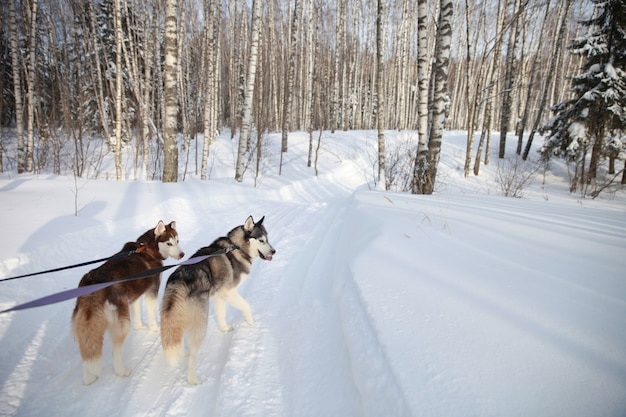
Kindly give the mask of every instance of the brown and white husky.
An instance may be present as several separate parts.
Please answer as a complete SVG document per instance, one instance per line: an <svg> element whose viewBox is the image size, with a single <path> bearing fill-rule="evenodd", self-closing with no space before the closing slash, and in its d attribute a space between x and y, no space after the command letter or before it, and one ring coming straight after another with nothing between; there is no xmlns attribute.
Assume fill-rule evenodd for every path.
<svg viewBox="0 0 626 417"><path fill-rule="evenodd" d="M159 273L151 277L120 283L77 298L76 304L72 316L72 331L78 343L83 363L83 383L89 385L96 381L102 369L102 351L104 335L108 329L113 346L112 351L114 371L119 376L127 376L131 373L124 365L122 355L123 344L130 331L130 317L129 306L133 304L133 316L135 327L142 327L140 297L145 294L148 321L151 328L156 331L158 327L156 320L157 298L161 277ZM180 260L184 255L178 244L179 240L174 221L166 226L163 221L159 221L155 228L147 231L134 242L126 243L121 252L137 250L131 255L111 259L84 275L78 287L124 279L132 275L163 266L163 261L169 257Z"/></svg>

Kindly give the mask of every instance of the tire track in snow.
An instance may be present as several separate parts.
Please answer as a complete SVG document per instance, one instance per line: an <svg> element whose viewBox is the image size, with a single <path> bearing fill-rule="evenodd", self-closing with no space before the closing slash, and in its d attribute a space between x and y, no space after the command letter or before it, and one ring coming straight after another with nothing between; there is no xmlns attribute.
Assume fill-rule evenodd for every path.
<svg viewBox="0 0 626 417"><path fill-rule="evenodd" d="M334 238L337 245L335 252L336 256L334 268L340 277L334 288L334 297L338 306L338 318L341 328L341 337L347 349L347 361L350 367L355 389L359 392L360 408L360 416L411 416L410 408L394 374L392 367L381 344L371 318L368 313L367 306L353 277L352 264L358 256L363 246L378 233L376 227L363 228L364 219L358 215L358 210L354 210L355 204L352 199L346 210L345 220L337 230ZM354 230L359 230L359 240L355 241L353 234ZM385 279L373 275L370 279Z"/></svg>
<svg viewBox="0 0 626 417"><path fill-rule="evenodd" d="M273 331L278 342L280 375L285 392L287 415L294 416L339 415L359 415L358 395L353 382L346 349L342 338L338 307L333 297L333 289L339 277L333 267L336 250L335 234L344 220L345 199L340 199L329 205L325 204L313 215L307 216L294 226L296 230L305 231L307 240L291 242L290 253L285 254L291 259L284 272L277 300L273 312Z"/></svg>
<svg viewBox="0 0 626 417"><path fill-rule="evenodd" d="M375 417L383 415L389 417L411 416L410 408L397 381L384 350L379 341L355 283L349 277L344 284L339 302L343 334L348 351L353 377L361 398L362 410L362 415Z"/></svg>

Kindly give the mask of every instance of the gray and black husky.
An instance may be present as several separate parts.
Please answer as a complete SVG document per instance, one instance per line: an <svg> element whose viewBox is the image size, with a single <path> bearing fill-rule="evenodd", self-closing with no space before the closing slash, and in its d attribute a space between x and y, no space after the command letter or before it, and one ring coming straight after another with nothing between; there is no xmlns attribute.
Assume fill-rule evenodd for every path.
<svg viewBox="0 0 626 417"><path fill-rule="evenodd" d="M209 298L213 299L216 318L219 329L225 332L233 329L226 322L226 303L230 304L242 312L244 320L250 325L254 324L249 305L238 292L238 288L247 278L255 257L270 261L276 252L269 242L267 232L263 224L264 217L256 223L250 215L244 224L233 229L224 237L220 237L208 246L198 250L192 257L217 254L196 264L179 266L167 280L161 307L161 335L162 345L169 364L176 365L183 355L183 338L186 331L189 352L187 380L189 384L198 384L202 382L196 377L195 364L198 351L206 335L209 305ZM229 250L236 245L238 250Z"/></svg>

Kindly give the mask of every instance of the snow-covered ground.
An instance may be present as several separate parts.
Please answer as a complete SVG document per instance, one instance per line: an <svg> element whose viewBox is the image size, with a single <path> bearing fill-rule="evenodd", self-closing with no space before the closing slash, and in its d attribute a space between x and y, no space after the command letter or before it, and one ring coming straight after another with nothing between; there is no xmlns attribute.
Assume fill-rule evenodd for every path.
<svg viewBox="0 0 626 417"><path fill-rule="evenodd" d="M123 353L132 373L127 379L113 375L110 342L105 340L103 375L92 386L83 386L79 351L69 331L73 301L0 315L0 415L35 416L480 416L618 417L626 415L626 196L623 190L591 200L567 193L567 172L557 163L524 188L524 199L499 196L497 157L476 177L463 178L465 139L463 132L448 132L444 138L437 194L422 196L373 190L376 132L339 132L323 135L318 164L319 175L306 166L307 135L292 133L281 176L274 163L263 164L257 187L249 172L243 184L234 182L234 143L224 133L211 148L209 182L188 174L186 181L173 184L127 180L78 179L68 176L1 174L0 179L0 216L3 234L0 244L0 279L109 256L161 220L176 220L183 248L189 255L252 215L257 219L263 216L277 254L271 262L258 261L241 291L252 307L256 326L245 326L238 311L229 308L228 317L236 326L234 332L222 334L211 319L198 364L199 387L186 385L184 368L170 369L162 353L158 333L132 330ZM0 283L0 310L76 286L90 266ZM388 132L388 147L416 138L413 134ZM278 149L279 136L267 138L268 149Z"/></svg>

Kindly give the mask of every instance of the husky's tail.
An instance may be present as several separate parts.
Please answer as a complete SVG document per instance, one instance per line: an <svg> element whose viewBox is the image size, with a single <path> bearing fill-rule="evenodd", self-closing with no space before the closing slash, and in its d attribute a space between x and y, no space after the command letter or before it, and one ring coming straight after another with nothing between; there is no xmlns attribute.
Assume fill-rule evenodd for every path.
<svg viewBox="0 0 626 417"><path fill-rule="evenodd" d="M183 346L183 338L187 320L186 295L186 287L179 285L167 285L162 301L160 326L162 346L167 360L170 365L176 366L184 355Z"/></svg>
<svg viewBox="0 0 626 417"><path fill-rule="evenodd" d="M77 300L76 306L72 314L71 325L72 333L79 346L80 353L83 361L83 381L86 386L96 381L102 369L102 352L104 335L108 325L104 312L99 308L90 303L92 297L88 296Z"/></svg>

